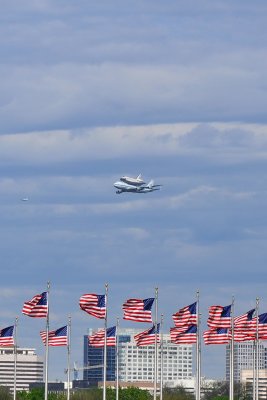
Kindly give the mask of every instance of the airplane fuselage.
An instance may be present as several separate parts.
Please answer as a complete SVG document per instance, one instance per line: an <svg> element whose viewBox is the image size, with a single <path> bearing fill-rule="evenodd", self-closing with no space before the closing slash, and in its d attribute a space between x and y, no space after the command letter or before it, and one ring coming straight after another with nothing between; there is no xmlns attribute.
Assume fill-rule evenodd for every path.
<svg viewBox="0 0 267 400"><path fill-rule="evenodd" d="M135 193L144 193L151 192L157 190L159 190L160 189L152 186L143 186L145 185L139 186L133 185L125 183L120 180L120 181L115 182L114 185L115 188L119 190L116 191L117 194L120 194L124 192Z"/></svg>

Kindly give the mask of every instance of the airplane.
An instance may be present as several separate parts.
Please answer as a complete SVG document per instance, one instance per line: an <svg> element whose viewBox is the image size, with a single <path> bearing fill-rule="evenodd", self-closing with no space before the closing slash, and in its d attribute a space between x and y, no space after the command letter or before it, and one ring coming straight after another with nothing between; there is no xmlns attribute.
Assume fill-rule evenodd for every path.
<svg viewBox="0 0 267 400"><path fill-rule="evenodd" d="M137 186L132 184L128 184L120 180L114 183L114 187L117 189L116 193L119 194L126 192L133 193L145 193L152 192L156 190L160 190L160 186L163 186L161 185L154 185L154 181L152 179L147 185Z"/></svg>
<svg viewBox="0 0 267 400"><path fill-rule="evenodd" d="M29 200L29 198L27 197L23 198L21 198L21 201L25 202Z"/></svg>
<svg viewBox="0 0 267 400"><path fill-rule="evenodd" d="M146 183L142 178L140 173L136 178L134 178L126 176L122 176L120 179L120 181L124 182L124 183L132 185L139 186L146 184Z"/></svg>

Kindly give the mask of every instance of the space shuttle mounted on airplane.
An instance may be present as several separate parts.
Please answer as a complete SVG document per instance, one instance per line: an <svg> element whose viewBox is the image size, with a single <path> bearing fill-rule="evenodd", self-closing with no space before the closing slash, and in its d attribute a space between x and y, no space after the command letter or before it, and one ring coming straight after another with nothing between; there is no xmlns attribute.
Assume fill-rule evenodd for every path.
<svg viewBox="0 0 267 400"><path fill-rule="evenodd" d="M160 190L160 186L163 186L161 185L154 185L154 181L152 180L147 184L143 181L140 174L137 178L135 178L124 176L120 178L120 180L114 183L114 187L117 189L116 193L119 194L126 192L133 193L145 193L152 192L156 190Z"/></svg>
<svg viewBox="0 0 267 400"><path fill-rule="evenodd" d="M140 173L136 178L134 178L126 176L122 176L120 179L120 181L124 182L124 183L137 186L140 186L147 183L142 179L141 174Z"/></svg>

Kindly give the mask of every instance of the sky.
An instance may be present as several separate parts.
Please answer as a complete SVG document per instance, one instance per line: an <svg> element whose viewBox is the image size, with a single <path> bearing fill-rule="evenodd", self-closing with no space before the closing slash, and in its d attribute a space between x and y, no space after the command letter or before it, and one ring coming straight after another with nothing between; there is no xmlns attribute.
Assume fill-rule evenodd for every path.
<svg viewBox="0 0 267 400"><path fill-rule="evenodd" d="M69 315L72 320L72 362L83 363L83 337L89 329L102 327L104 323L79 310L79 297L86 293L103 294L108 283L108 326L114 325L118 316L122 326L144 330L147 325L122 321L122 303L129 297L145 298L154 296L155 288L159 287L159 314L163 314L165 333L173 324L171 315L184 306L193 303L200 290L201 330L207 329L206 323L209 305L230 305L234 296L234 314L239 315L253 308L259 296L261 313L267 312L266 272L267 248L267 176L267 105L266 1L228 0L168 0L120 0L95 2L90 0L2 0L0 20L0 181L1 327L11 326L18 315L18 345L36 348L38 354L44 356L44 350L39 333L45 326L45 320L23 316L21 310L24 302L45 290L50 281L50 328L55 329L67 324ZM202 346L202 374L210 378L225 378L225 346ZM123 175L136 176L141 173L146 182L153 178L162 188L154 193L117 195L113 183ZM67 357L66 348L50 348L49 380L64 380Z"/></svg>

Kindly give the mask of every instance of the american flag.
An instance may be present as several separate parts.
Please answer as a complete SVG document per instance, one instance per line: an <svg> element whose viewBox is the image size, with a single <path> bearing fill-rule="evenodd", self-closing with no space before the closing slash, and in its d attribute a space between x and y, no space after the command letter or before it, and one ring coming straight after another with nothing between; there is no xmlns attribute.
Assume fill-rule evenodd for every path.
<svg viewBox="0 0 267 400"><path fill-rule="evenodd" d="M171 342L177 344L187 344L196 343L197 339L197 325L191 325L182 329L183 328L171 328L170 332Z"/></svg>
<svg viewBox="0 0 267 400"><path fill-rule="evenodd" d="M253 309L240 316L234 318L234 331L237 332L248 333L252 331L256 331L256 326L257 324L255 316L255 309Z"/></svg>
<svg viewBox="0 0 267 400"><path fill-rule="evenodd" d="M231 336L230 329L224 328L217 328L215 329L209 330L204 332L203 334L204 342L206 345L215 344L227 344L230 342L231 338Z"/></svg>
<svg viewBox="0 0 267 400"><path fill-rule="evenodd" d="M264 340L266 340L267 338L267 313L265 313L260 315L259 314L258 321L258 335L259 339Z"/></svg>
<svg viewBox="0 0 267 400"><path fill-rule="evenodd" d="M123 305L124 314L123 319L138 322L152 322L152 317L151 310L154 300L154 298L148 298L146 299L128 299Z"/></svg>
<svg viewBox="0 0 267 400"><path fill-rule="evenodd" d="M246 340L256 340L257 336L257 317L253 317L247 323L244 329L242 330L236 329L238 330L234 332L241 332L249 338ZM264 313L258 316L258 338L261 340L266 340L267 338L267 313Z"/></svg>
<svg viewBox="0 0 267 400"><path fill-rule="evenodd" d="M58 330L49 331L48 334L48 346L67 346L68 344L68 333L67 326L63 326L63 327L56 329ZM40 333L42 341L43 341L44 345L46 345L46 331L41 331Z"/></svg>
<svg viewBox="0 0 267 400"><path fill-rule="evenodd" d="M103 329L100 330L92 335L88 336L89 345L93 347L104 347L105 334L105 330ZM114 327L107 328L107 332L106 337L107 337L106 342L107 346L116 346L116 326L112 326Z"/></svg>
<svg viewBox="0 0 267 400"><path fill-rule="evenodd" d="M197 319L196 308L197 304L196 302L192 304L185 307L184 307L174 314L172 316L174 323L176 327L181 327L187 325L187 326L192 325L196 325L197 323Z"/></svg>
<svg viewBox="0 0 267 400"><path fill-rule="evenodd" d="M106 296L104 295L90 294L84 294L80 299L79 304L81 309L87 313L97 318L101 319L105 319L106 317Z"/></svg>
<svg viewBox="0 0 267 400"><path fill-rule="evenodd" d="M209 307L209 317L207 323L208 327L212 329L219 328L230 328L231 326L231 305L223 307L224 306L213 306Z"/></svg>
<svg viewBox="0 0 267 400"><path fill-rule="evenodd" d="M22 313L30 317L35 317L40 318L47 317L48 313L48 304L47 292L42 293L35 296L29 301L25 302L22 311Z"/></svg>
<svg viewBox="0 0 267 400"><path fill-rule="evenodd" d="M158 322L157 326L157 330L154 324L151 328L150 328L134 336L134 338L138 347L141 346L146 346L155 344L155 340L157 336L157 343L161 342L160 341L159 336L159 329L160 325Z"/></svg>
<svg viewBox="0 0 267 400"><path fill-rule="evenodd" d="M240 331L235 331L234 329L234 341L237 342L249 341L254 340L254 337L246 333L244 333Z"/></svg>
<svg viewBox="0 0 267 400"><path fill-rule="evenodd" d="M0 347L9 346L14 346L14 338L13 336L14 326L10 326L6 328L4 328L1 330L0 331Z"/></svg>

